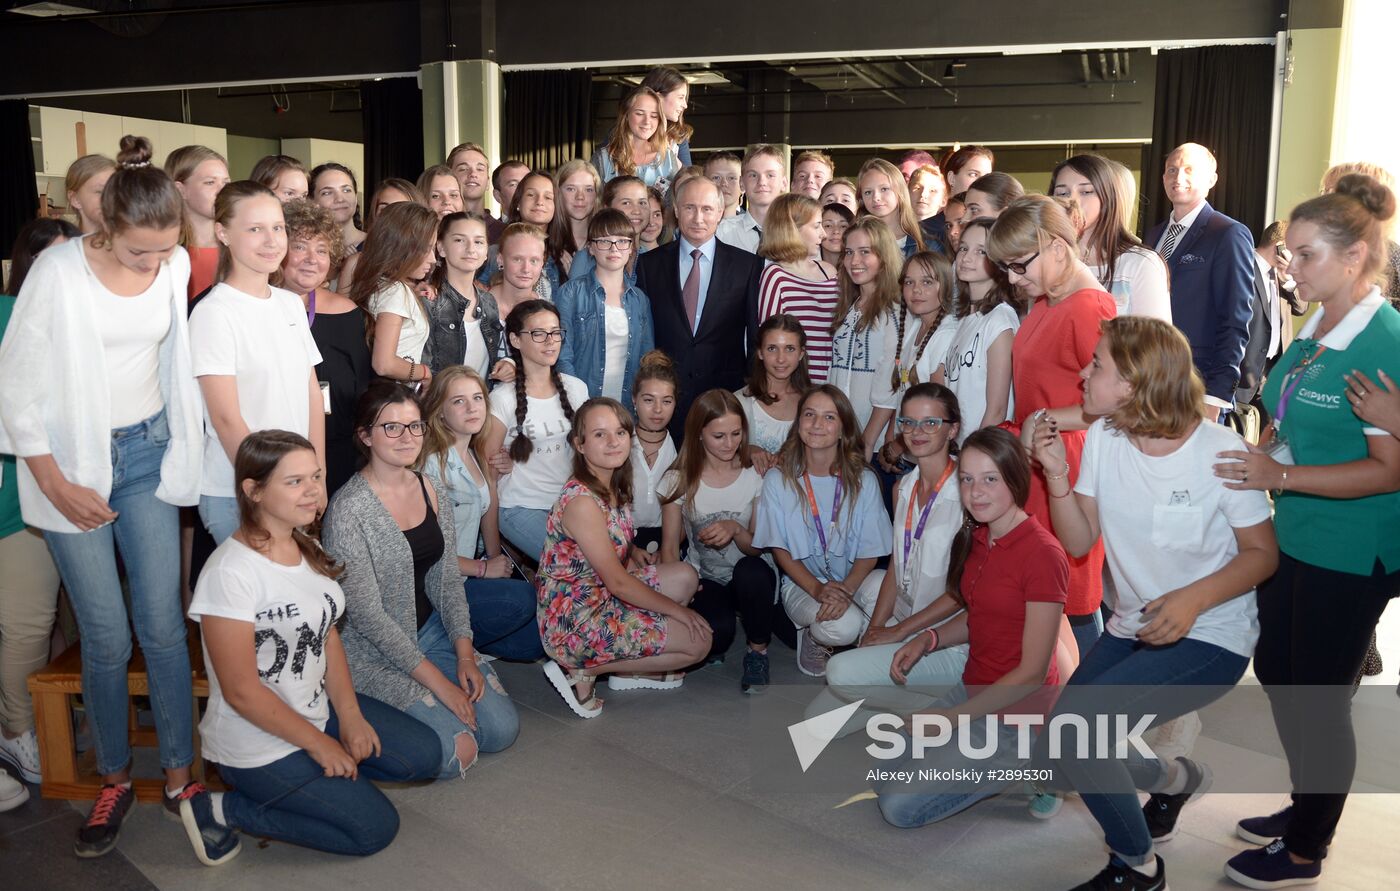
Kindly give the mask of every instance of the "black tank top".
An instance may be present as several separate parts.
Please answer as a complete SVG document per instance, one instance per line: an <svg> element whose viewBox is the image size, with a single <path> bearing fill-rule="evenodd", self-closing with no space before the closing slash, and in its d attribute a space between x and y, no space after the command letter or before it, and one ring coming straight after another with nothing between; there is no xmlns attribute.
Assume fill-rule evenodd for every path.
<svg viewBox="0 0 1400 891"><path fill-rule="evenodd" d="M426 577L429 571L442 557L445 547L445 543L437 517L427 493L422 473L417 474L426 509L424 520L416 527L402 531L412 553L417 627L420 631L435 609L426 594Z"/></svg>

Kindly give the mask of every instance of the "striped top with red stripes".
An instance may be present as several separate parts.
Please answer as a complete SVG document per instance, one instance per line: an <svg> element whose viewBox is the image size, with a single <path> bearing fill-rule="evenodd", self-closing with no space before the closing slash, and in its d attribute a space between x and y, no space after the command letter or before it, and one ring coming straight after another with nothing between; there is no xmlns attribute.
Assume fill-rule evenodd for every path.
<svg viewBox="0 0 1400 891"><path fill-rule="evenodd" d="M831 361L833 316L839 299L838 279L834 277L823 281L810 281L797 276L776 264L770 264L763 271L760 284L758 319L760 324L775 314L784 313L794 316L803 327L806 338L806 351L811 380L814 385L826 382Z"/></svg>

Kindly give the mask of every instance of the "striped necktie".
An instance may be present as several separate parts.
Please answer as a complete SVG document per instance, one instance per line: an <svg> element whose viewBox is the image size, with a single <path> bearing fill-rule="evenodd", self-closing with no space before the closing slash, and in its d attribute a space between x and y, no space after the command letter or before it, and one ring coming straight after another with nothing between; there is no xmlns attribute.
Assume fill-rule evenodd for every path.
<svg viewBox="0 0 1400 891"><path fill-rule="evenodd" d="M1179 223L1171 222L1165 238L1158 250L1159 255L1165 260L1169 259L1173 253L1177 245L1181 235L1185 227Z"/></svg>

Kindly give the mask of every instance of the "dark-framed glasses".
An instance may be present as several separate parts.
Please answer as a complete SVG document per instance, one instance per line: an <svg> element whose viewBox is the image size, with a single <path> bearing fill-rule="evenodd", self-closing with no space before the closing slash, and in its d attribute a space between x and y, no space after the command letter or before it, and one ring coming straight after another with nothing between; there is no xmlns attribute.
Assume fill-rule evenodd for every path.
<svg viewBox="0 0 1400 891"><path fill-rule="evenodd" d="M593 245L604 250L616 250L620 251L630 249L633 241L629 238L596 238L590 240Z"/></svg>
<svg viewBox="0 0 1400 891"><path fill-rule="evenodd" d="M417 438L425 435L428 426L425 421L419 420L407 424L396 422L392 422L370 425L371 428L380 428L388 438L397 439L401 437L406 430Z"/></svg>
<svg viewBox="0 0 1400 891"><path fill-rule="evenodd" d="M528 333L531 339L537 343L545 343L552 339L562 343L565 338L565 333L560 329L544 330L546 329L531 329Z"/></svg>
<svg viewBox="0 0 1400 891"><path fill-rule="evenodd" d="M1026 275L1028 269L1038 257L1042 251L1037 251L1029 257L1022 261L995 262L996 267L1005 273L1009 272L1022 276Z"/></svg>

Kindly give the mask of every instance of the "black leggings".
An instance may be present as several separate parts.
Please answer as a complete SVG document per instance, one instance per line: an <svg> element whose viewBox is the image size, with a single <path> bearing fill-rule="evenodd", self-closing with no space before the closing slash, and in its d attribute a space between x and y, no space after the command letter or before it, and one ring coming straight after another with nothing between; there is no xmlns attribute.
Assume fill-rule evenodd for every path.
<svg viewBox="0 0 1400 891"><path fill-rule="evenodd" d="M707 660L725 654L732 644L737 634L737 616L742 616L746 637L750 643L763 645L768 643L775 633L786 643L795 647L796 631L780 603L774 604L777 577L775 571L760 557L743 556L735 566L731 580L727 585L702 576L700 588L690 606L710 624L713 635L712 649Z"/></svg>
<svg viewBox="0 0 1400 891"><path fill-rule="evenodd" d="M1281 554L1277 573L1258 590L1260 636L1254 656L1255 673L1268 694L1276 725L1287 756L1293 789L1327 789L1323 792L1294 793L1292 813L1284 839L1287 850L1306 859L1319 859L1332 838L1346 802L1347 793L1356 772L1356 745L1351 716L1352 687L1380 617L1400 586L1400 571L1387 574L1378 560L1370 576L1326 570Z"/></svg>

